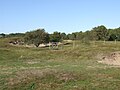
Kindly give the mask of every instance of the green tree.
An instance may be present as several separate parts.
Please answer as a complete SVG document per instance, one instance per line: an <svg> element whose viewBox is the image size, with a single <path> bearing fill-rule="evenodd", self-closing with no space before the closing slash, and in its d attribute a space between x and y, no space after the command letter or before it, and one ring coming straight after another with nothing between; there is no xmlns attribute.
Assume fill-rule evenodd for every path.
<svg viewBox="0 0 120 90"><path fill-rule="evenodd" d="M49 42L49 37L48 33L46 33L44 29L36 29L38 30L31 31L26 33L24 39L27 44L34 44L37 48L40 44Z"/></svg>
<svg viewBox="0 0 120 90"><path fill-rule="evenodd" d="M84 33L81 31L79 32L74 33L76 34L76 40L82 40L84 37Z"/></svg>
<svg viewBox="0 0 120 90"><path fill-rule="evenodd" d="M60 32L55 32L52 34L50 34L50 41L53 42L60 42L62 38L61 39L61 35Z"/></svg>
<svg viewBox="0 0 120 90"><path fill-rule="evenodd" d="M6 35L3 33L1 33L0 36L0 38L4 38Z"/></svg>
<svg viewBox="0 0 120 90"><path fill-rule="evenodd" d="M113 29L108 29L109 35L109 39L107 40L111 41L115 41L114 40L120 41L120 28L117 28Z"/></svg>
<svg viewBox="0 0 120 90"><path fill-rule="evenodd" d="M65 33L61 33L61 36L62 40L66 40L67 39L67 35Z"/></svg>
<svg viewBox="0 0 120 90"><path fill-rule="evenodd" d="M97 40L106 40L107 36L108 36L108 32L106 27L102 25L94 28L93 27L93 31L96 33L94 33Z"/></svg>
<svg viewBox="0 0 120 90"><path fill-rule="evenodd" d="M113 41L117 39L117 36L115 34L111 34L109 37L109 41Z"/></svg>
<svg viewBox="0 0 120 90"><path fill-rule="evenodd" d="M76 38L76 34L74 33L66 35L68 36L68 39L73 40L77 39Z"/></svg>

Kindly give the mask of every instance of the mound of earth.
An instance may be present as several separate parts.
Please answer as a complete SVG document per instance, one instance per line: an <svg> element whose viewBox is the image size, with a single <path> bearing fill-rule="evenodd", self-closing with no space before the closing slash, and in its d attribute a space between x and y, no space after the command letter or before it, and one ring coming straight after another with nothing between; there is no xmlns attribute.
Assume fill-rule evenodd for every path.
<svg viewBox="0 0 120 90"><path fill-rule="evenodd" d="M120 50L119 52L115 52L108 54L110 55L102 56L101 61L98 62L111 65L120 65Z"/></svg>

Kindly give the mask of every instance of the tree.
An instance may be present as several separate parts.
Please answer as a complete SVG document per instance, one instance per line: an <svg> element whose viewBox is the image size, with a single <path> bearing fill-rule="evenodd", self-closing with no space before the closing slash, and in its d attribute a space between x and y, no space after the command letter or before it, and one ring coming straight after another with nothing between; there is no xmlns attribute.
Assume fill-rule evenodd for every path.
<svg viewBox="0 0 120 90"><path fill-rule="evenodd" d="M52 34L50 34L50 41L53 42L60 42L62 38L61 39L61 35L60 32L55 32Z"/></svg>
<svg viewBox="0 0 120 90"><path fill-rule="evenodd" d="M65 33L61 33L61 37L64 41L65 40L67 39L67 35Z"/></svg>
<svg viewBox="0 0 120 90"><path fill-rule="evenodd" d="M42 29L39 29L29 32L26 33L24 39L27 44L34 44L37 48L40 44L49 42L49 34L44 31L46 30Z"/></svg>
<svg viewBox="0 0 120 90"><path fill-rule="evenodd" d="M82 31L74 33L76 34L76 40L82 40L84 37L83 33L84 34Z"/></svg>
<svg viewBox="0 0 120 90"><path fill-rule="evenodd" d="M0 37L3 38L6 36L3 32L1 35L0 33Z"/></svg>
<svg viewBox="0 0 120 90"><path fill-rule="evenodd" d="M68 38L71 40L75 40L76 38L76 34L74 33L70 34L68 34Z"/></svg>
<svg viewBox="0 0 120 90"><path fill-rule="evenodd" d="M6 36L8 37L24 37L26 35L23 33L11 33Z"/></svg>
<svg viewBox="0 0 120 90"><path fill-rule="evenodd" d="M99 40L105 40L107 38L108 32L106 27L102 25L94 28L93 27L93 31L94 31L96 35L96 39Z"/></svg>
<svg viewBox="0 0 120 90"><path fill-rule="evenodd" d="M109 37L109 41L115 41L117 38L118 37L114 34L111 34Z"/></svg>

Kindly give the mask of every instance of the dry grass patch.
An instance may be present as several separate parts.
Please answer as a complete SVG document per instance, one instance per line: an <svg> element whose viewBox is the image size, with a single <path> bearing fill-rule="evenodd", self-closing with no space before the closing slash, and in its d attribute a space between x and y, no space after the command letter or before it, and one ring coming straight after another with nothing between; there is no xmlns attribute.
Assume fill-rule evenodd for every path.
<svg viewBox="0 0 120 90"><path fill-rule="evenodd" d="M12 85L23 82L27 80L30 80L31 78L31 80L38 77L43 77L47 74L49 74L55 72L55 70L49 69L38 70L36 69L30 69L26 70L22 70L15 73L15 76L8 79L8 84L11 85Z"/></svg>
<svg viewBox="0 0 120 90"><path fill-rule="evenodd" d="M7 82L8 89L16 90L14 89L19 88L21 88L19 87L26 89L24 88L28 88L32 87L28 85L32 82L36 85L35 86L36 90L49 90L49 89L53 90L57 88L61 88L67 83L71 82L75 82L80 79L80 76L71 72L57 71L54 69L43 69L41 70L34 69L30 70L22 70L18 72L15 73L15 75L7 79L8 83Z"/></svg>

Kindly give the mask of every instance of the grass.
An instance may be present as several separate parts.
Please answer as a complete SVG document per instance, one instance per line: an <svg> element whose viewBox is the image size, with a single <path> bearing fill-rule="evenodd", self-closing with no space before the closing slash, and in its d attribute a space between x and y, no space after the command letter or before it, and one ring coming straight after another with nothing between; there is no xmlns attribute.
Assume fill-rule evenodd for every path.
<svg viewBox="0 0 120 90"><path fill-rule="evenodd" d="M31 48L12 46L8 44L9 40L9 39L5 38L7 39L0 39L0 86L0 90L119 90L120 86L120 76L119 67L116 67L98 63L99 58L97 56L101 55L99 54L104 54L116 51L120 51L120 42L116 42L118 43L116 44L113 42L106 42L105 45L102 41L96 42L90 42L89 44L80 42L81 41L76 41L74 42L74 46L73 48L73 44L64 45L62 49L61 46L58 50L54 50L47 48Z"/></svg>

